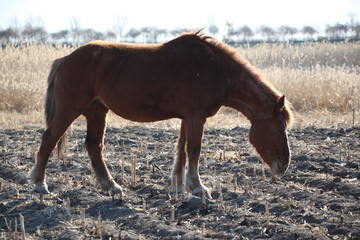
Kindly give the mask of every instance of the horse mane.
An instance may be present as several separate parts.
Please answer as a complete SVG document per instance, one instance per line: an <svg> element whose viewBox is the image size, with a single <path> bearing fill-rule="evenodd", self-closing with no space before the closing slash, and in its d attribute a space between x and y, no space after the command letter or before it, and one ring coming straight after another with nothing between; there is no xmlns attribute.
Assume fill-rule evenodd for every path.
<svg viewBox="0 0 360 240"><path fill-rule="evenodd" d="M204 34L201 29L197 31L185 33L181 35L177 38L167 43L179 40L184 39L188 41L192 41L202 45L209 51L211 51L217 60L217 64L221 65L224 73L230 78L234 79L238 79L240 74L248 73L253 82L258 88L263 90L269 99L275 104L283 95L267 80L263 74L259 72L256 68L240 55L236 49L218 40L211 36ZM291 124L293 118L292 116L291 105L287 100L284 109L282 113L287 125Z"/></svg>

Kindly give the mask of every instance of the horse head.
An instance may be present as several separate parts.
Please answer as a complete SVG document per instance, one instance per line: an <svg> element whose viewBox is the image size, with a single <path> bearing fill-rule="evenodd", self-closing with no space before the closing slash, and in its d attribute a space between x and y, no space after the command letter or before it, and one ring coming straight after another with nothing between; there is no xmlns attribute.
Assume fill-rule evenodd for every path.
<svg viewBox="0 0 360 240"><path fill-rule="evenodd" d="M277 102L273 110L270 114L260 113L253 113L251 120L252 125L250 129L249 139L251 144L255 147L260 156L262 161L270 166L270 172L275 175L281 175L285 173L291 161L291 155L288 142L287 131L287 127L290 117L285 102L285 98L283 95Z"/></svg>

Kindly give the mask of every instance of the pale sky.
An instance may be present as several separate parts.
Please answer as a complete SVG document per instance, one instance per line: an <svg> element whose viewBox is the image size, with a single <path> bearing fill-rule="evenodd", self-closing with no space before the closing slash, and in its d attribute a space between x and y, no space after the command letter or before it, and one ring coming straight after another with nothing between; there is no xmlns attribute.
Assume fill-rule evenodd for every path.
<svg viewBox="0 0 360 240"><path fill-rule="evenodd" d="M218 26L224 34L226 28L225 21L233 23L235 29L246 24L254 30L264 24L274 28L284 25L300 28L306 25L310 25L320 30L324 28L326 24L344 23L349 22L349 13L356 13L356 20L360 22L360 0L245 0L180 0L176 1L166 0L103 0L99 1L89 0L0 0L0 29L5 29L14 22L14 18L17 18L21 26L30 19L36 25L42 25L48 33L70 28L70 18L77 18L81 28L92 28L99 31L111 30L118 16L126 19L126 27L125 31L133 27L138 28L149 26L171 30L180 27L196 29L206 27L209 23L209 19L213 19L214 24Z"/></svg>

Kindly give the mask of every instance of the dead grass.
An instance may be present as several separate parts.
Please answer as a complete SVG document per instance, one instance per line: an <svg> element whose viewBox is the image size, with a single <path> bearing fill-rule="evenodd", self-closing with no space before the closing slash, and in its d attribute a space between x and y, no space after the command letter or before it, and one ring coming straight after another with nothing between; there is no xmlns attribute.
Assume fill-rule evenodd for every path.
<svg viewBox="0 0 360 240"><path fill-rule="evenodd" d="M302 45L280 44L265 44L254 47L244 47L239 49L240 54L260 69L265 75L280 91L284 93L293 106L297 116L295 126L314 125L352 125L353 110L355 109L355 124L359 124L360 106L360 43L341 43L337 44L323 43L313 43ZM75 49L70 48L56 47L46 45L31 45L26 47L16 48L8 46L0 51L0 128L14 128L26 125L43 125L43 102L46 85L46 81L50 66L53 60L68 54ZM218 127L231 128L248 124L247 120L234 111L222 110L216 117L209 119L207 127ZM147 124L149 126L167 128L179 128L180 120L171 120L158 123ZM110 114L109 123L114 126L121 127L136 124L122 119Z"/></svg>
<svg viewBox="0 0 360 240"><path fill-rule="evenodd" d="M352 68L348 67L335 68L319 66L313 69L299 69L272 67L264 69L264 72L268 79L270 79L279 90L284 93L293 106L295 110L300 112L317 111L328 111L336 113L345 113L351 111L355 108L359 108L360 94L360 77L359 73L354 72Z"/></svg>
<svg viewBox="0 0 360 240"><path fill-rule="evenodd" d="M240 54L247 59L258 68L262 69L270 67L274 67L296 69L310 69L315 70L319 67L325 67L338 68L345 67L355 68L359 74L360 58L360 43L331 43L323 42L321 43L305 43L296 45L284 43L270 44L261 44L254 47L243 47L239 48Z"/></svg>
<svg viewBox="0 0 360 240"><path fill-rule="evenodd" d="M75 49L60 47L53 47L49 45L30 45L25 47L19 47L7 46L3 49L0 49L0 111L12 112L13 111L27 114L33 111L41 111L42 109L44 96L46 89L46 81L52 61L57 58L61 57L70 53Z"/></svg>

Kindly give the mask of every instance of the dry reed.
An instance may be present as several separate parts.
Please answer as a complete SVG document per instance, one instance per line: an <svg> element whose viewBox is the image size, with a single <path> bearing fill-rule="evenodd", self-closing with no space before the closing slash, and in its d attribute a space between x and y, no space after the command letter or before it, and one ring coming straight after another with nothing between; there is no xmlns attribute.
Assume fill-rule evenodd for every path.
<svg viewBox="0 0 360 240"><path fill-rule="evenodd" d="M306 43L298 45L280 43L278 44L262 44L255 47L239 49L241 55L250 62L261 70L265 75L279 90L285 94L293 105L294 109L298 111L306 111L325 110L335 112L339 111L344 112L360 107L360 43L324 43Z"/></svg>
<svg viewBox="0 0 360 240"><path fill-rule="evenodd" d="M335 113L347 113L351 115L347 121L351 121L352 113L359 112L360 104L360 43L310 43L298 45L278 43L280 44L263 44L252 47L245 47L239 48L240 54L251 63L260 69L264 74L280 91L284 93L292 104L296 112L306 115L310 113L315 116L314 112L322 112L316 115L324 116L323 112L328 113L330 125ZM43 103L46 86L46 81L50 66L53 60L68 54L74 50L74 48L46 45L33 45L19 47L7 46L0 51L0 126L29 124L43 125ZM223 119L229 119L230 111L222 111L223 115L220 119L207 123L211 126L228 125L229 120L224 123ZM178 122L166 122L158 127L166 128L179 126ZM230 115L233 123L240 119L237 114ZM130 125L130 122L117 120L117 125ZM24 121L24 113L27 117Z"/></svg>

